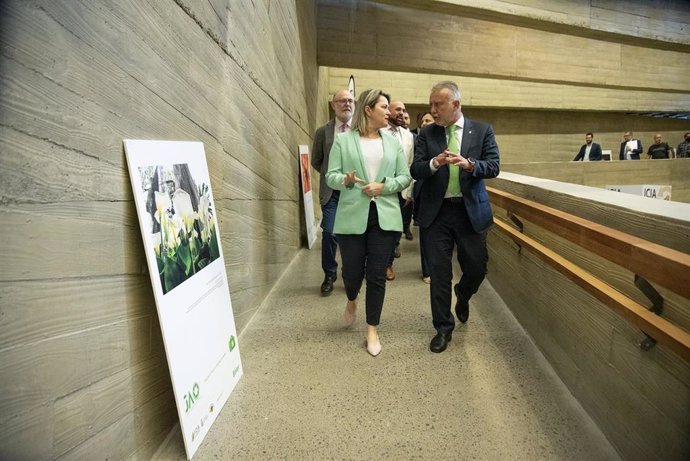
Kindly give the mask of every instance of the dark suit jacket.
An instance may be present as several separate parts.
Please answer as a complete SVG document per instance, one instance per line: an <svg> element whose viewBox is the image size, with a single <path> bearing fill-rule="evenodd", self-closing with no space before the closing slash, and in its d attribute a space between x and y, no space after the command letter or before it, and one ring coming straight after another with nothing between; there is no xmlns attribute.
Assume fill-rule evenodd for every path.
<svg viewBox="0 0 690 461"><path fill-rule="evenodd" d="M602 160L602 153L601 146L598 144L593 142L590 152L589 159L591 161L598 161ZM574 161L579 161L584 159L585 151L588 144L581 145L581 147L579 152L573 160Z"/></svg>
<svg viewBox="0 0 690 461"><path fill-rule="evenodd" d="M333 191L327 184L325 177L328 170L329 156L334 140L335 118L316 130L312 147L311 166L320 173L320 178L319 197L321 206L325 205L331 198Z"/></svg>
<svg viewBox="0 0 690 461"><path fill-rule="evenodd" d="M499 151L491 124L469 120L465 117L460 152L463 157L471 158L476 162L472 173L461 169L460 186L464 203L474 230L479 233L487 231L493 223L493 216L487 191L483 179L497 177L500 169ZM423 229L432 224L439 212L447 189L449 177L449 165L443 165L433 174L430 167L431 159L446 149L447 145L445 128L439 125L431 124L422 129L417 138L414 160L410 170L413 178L424 181L420 194L420 204L418 222Z"/></svg>
<svg viewBox="0 0 690 461"><path fill-rule="evenodd" d="M633 140L637 142L637 149L633 149L631 152L631 160L640 160L640 155L643 151L642 145L639 140ZM624 149L628 141L624 141L620 146L619 157L620 160L625 160L626 158Z"/></svg>

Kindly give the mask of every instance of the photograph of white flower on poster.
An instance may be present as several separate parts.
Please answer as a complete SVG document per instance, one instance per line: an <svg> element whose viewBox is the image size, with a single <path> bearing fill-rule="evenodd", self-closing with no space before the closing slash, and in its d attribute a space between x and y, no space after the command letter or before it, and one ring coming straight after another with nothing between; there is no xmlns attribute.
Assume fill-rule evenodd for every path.
<svg viewBox="0 0 690 461"><path fill-rule="evenodd" d="M162 165L139 167L142 191L146 196L146 208L150 221L147 226L153 237L153 242L163 294L167 293L200 271L219 256L216 231L213 218L214 212L210 198L208 184L196 182L187 164L177 164L167 167Z"/></svg>
<svg viewBox="0 0 690 461"><path fill-rule="evenodd" d="M183 438L188 460L194 455L243 374L236 328L220 237L218 201L214 199L213 189L203 143L194 141L140 140L125 139L124 144L134 201L143 244L135 243L132 249L144 252L154 295Z"/></svg>

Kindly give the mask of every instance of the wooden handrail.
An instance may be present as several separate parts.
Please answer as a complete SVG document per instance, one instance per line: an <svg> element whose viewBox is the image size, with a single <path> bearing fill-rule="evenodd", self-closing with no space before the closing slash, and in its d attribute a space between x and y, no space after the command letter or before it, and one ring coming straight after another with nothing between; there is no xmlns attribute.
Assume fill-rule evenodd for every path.
<svg viewBox="0 0 690 461"><path fill-rule="evenodd" d="M645 240L630 234L607 227L559 210L489 187L488 189L492 202L501 207L565 238L619 265L686 298L690 298L690 255Z"/></svg>
<svg viewBox="0 0 690 461"><path fill-rule="evenodd" d="M655 314L602 281L595 276L569 261L530 237L526 236L503 221L495 219L494 222L499 230L507 234L515 241L521 245L532 249L536 255L583 288L596 298L615 310L618 314L650 336L656 341L672 350L685 360L690 362L690 334L667 320Z"/></svg>

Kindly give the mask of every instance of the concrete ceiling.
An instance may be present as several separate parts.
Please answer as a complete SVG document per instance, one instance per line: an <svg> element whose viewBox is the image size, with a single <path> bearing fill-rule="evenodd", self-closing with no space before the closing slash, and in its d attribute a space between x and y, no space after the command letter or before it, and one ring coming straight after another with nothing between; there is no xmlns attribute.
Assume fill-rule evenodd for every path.
<svg viewBox="0 0 690 461"><path fill-rule="evenodd" d="M427 80L453 79L470 89L478 107L530 107L547 110L604 110L626 112L665 112L681 118L690 106L690 2L683 0L506 0L317 0L318 65L364 78L374 85L405 95L406 102L417 103L427 96L416 94L417 88L429 88Z"/></svg>

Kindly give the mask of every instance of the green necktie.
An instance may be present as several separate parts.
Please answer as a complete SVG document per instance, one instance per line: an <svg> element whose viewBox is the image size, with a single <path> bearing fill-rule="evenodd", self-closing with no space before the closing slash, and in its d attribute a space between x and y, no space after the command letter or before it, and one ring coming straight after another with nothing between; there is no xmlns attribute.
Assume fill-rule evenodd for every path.
<svg viewBox="0 0 690 461"><path fill-rule="evenodd" d="M460 196L460 168L454 165L448 164L449 172L449 179L447 191L449 196L454 197ZM457 141L456 128L455 124L448 126L448 150L457 155L459 151Z"/></svg>

